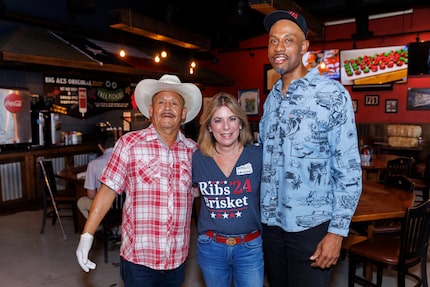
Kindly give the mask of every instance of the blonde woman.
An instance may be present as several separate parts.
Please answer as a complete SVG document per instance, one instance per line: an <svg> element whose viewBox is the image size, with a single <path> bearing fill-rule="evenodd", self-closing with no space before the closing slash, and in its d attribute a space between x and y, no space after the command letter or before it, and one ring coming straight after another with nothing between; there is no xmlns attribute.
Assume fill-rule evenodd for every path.
<svg viewBox="0 0 430 287"><path fill-rule="evenodd" d="M201 205L198 223L198 239L197 260L202 272L207 287L231 286L232 279L235 287L263 286L264 269L261 234L261 229L259 205L259 196L262 152L260 147L251 144L253 140L246 116L237 100L227 93L217 93L205 109L200 119L200 130L198 140L199 149L194 153L192 169L193 175L193 182L198 188L201 199Z"/></svg>

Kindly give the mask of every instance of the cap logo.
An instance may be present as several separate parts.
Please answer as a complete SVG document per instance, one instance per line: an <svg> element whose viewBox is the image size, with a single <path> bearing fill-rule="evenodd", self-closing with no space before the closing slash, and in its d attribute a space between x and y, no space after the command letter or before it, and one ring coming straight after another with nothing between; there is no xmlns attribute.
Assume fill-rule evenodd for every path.
<svg viewBox="0 0 430 287"><path fill-rule="evenodd" d="M288 13L297 20L299 15L298 14L291 11L288 12Z"/></svg>

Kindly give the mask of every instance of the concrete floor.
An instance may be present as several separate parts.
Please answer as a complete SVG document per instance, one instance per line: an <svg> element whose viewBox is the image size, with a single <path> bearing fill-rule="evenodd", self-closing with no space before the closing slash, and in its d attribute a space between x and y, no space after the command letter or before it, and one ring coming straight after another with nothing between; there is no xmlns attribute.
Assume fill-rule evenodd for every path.
<svg viewBox="0 0 430 287"><path fill-rule="evenodd" d="M68 239L64 240L59 224L52 226L48 220L44 234L40 234L41 210L36 211L25 211L13 214L0 216L0 224L1 230L0 237L1 251L0 262L1 286L16 287L39 287L43 286L50 287L76 286L85 287L118 287L123 286L119 273L119 246L111 246L109 253L109 263L103 263L103 242L96 239L90 258L98 264L96 269L87 273L82 271L76 260L75 252L79 239L79 234L74 234L72 221L64 218L63 223ZM196 232L194 228L192 232L192 244L188 261L186 281L183 287L205 287L196 262L195 253ZM333 274L330 287L338 287L347 286L347 270L348 258L338 263ZM395 273L387 272L384 277L384 286L396 286ZM429 270L430 263L426 266ZM406 286L413 286L411 283Z"/></svg>

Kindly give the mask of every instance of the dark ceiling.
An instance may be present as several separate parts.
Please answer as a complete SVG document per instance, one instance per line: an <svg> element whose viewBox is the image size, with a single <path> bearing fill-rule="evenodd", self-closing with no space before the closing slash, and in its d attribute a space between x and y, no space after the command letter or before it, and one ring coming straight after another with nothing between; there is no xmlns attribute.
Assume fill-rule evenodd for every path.
<svg viewBox="0 0 430 287"><path fill-rule="evenodd" d="M218 0L212 1L186 0L179 1L165 0L142 1L143 14L184 27L191 31L206 35L211 39L213 48L224 48L237 47L240 41L265 33L262 23L265 15L252 8L254 4L262 4L266 3L280 9L293 9L301 11L311 21L321 24L325 22L350 18L365 17L372 15L406 10L418 5L430 5L430 0L324 0L320 1L310 0L238 0Z"/></svg>
<svg viewBox="0 0 430 287"><path fill-rule="evenodd" d="M265 15L251 6L257 4L261 4L282 9L295 9L304 14L314 29L319 31L314 35L316 39L322 40L323 22L329 21L360 17L377 14L404 10L423 5L430 6L430 0L325 0L321 1L309 0L262 0L216 0L212 1L192 0L154 0L150 1L140 0L42 0L38 1L30 0L0 0L0 15L2 19L41 25L91 36L95 35L117 41L124 41L133 39L143 45L147 39L135 35L125 34L109 27L112 20L111 13L114 9L125 8L136 13L159 21L171 27L179 27L191 32L205 36L210 39L210 49L229 49L238 47L240 41L265 33L262 22Z"/></svg>

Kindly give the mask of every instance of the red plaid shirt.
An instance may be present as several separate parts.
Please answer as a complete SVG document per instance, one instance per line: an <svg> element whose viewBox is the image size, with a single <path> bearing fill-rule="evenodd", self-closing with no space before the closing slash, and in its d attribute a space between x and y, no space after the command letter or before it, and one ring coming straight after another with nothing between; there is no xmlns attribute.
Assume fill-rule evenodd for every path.
<svg viewBox="0 0 430 287"><path fill-rule="evenodd" d="M152 125L146 129L125 134L118 140L111 157L100 179L107 186L119 193L125 191L127 195L123 210L121 255L125 260L157 270L167 270L176 268L184 262L188 254L190 237L190 222L193 198L191 176L191 163L192 155L196 148L196 143L180 133L175 143L169 148L161 141Z"/></svg>

